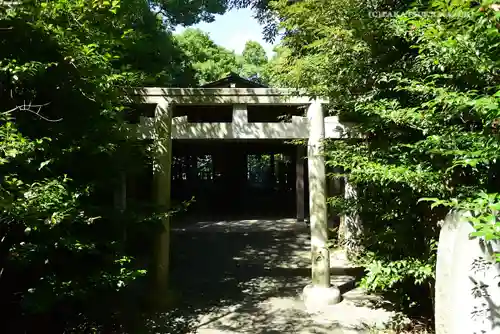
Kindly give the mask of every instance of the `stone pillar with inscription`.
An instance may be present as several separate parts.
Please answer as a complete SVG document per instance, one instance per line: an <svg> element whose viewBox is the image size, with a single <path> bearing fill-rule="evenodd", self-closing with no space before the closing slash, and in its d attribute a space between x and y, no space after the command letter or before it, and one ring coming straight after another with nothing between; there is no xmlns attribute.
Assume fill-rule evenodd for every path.
<svg viewBox="0 0 500 334"><path fill-rule="evenodd" d="M499 310L500 300L500 264L495 261L495 253L500 252L500 242L496 240L486 240L479 238L474 238L469 235L475 231L468 218L472 215L468 212L460 211L451 211L443 221L440 233L437 254L435 285L435 318L436 334L460 334L464 333L479 334L500 334L500 314ZM491 224L496 223L496 217L492 216Z"/></svg>

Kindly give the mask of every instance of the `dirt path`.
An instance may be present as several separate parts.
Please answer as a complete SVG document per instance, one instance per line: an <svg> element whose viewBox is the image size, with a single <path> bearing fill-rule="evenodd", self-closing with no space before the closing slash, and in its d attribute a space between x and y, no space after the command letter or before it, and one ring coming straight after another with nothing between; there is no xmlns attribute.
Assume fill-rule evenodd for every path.
<svg viewBox="0 0 500 334"><path fill-rule="evenodd" d="M373 333L366 328L388 321L391 314L383 310L364 307L372 301L359 289L354 289L354 277L360 274L360 270L349 266L341 252L334 252L331 259L332 283L338 286L343 294L343 301L320 314L308 314L300 298L301 291L310 280L309 238L307 226L290 219L275 220L250 220L186 223L177 225L172 231L172 247L175 251L172 260L173 285L177 291L182 291L181 299L185 308L190 310L188 320L184 311L179 317L185 326L178 332L207 334L218 333L222 334L299 333ZM178 321L173 318L168 321Z"/></svg>

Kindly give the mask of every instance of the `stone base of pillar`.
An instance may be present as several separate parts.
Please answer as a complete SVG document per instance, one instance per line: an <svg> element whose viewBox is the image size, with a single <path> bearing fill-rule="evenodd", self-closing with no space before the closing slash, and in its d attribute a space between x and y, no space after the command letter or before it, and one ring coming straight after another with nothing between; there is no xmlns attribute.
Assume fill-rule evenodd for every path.
<svg viewBox="0 0 500 334"><path fill-rule="evenodd" d="M302 299L308 312L317 312L323 310L327 307L339 303L341 300L341 294L338 288L332 286L327 288L315 286L309 283L303 290Z"/></svg>

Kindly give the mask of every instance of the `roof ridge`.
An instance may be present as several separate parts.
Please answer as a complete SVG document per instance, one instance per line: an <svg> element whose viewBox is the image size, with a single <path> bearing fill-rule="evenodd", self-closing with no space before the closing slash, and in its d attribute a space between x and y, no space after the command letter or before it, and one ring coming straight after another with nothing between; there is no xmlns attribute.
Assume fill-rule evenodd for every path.
<svg viewBox="0 0 500 334"><path fill-rule="evenodd" d="M218 80L210 82L200 86L202 88L213 88L214 86L221 85L225 83L237 83L238 81L241 83L247 84L248 85L253 87L251 88L270 88L267 86L259 83L243 77L236 73L237 72L230 71L227 75Z"/></svg>

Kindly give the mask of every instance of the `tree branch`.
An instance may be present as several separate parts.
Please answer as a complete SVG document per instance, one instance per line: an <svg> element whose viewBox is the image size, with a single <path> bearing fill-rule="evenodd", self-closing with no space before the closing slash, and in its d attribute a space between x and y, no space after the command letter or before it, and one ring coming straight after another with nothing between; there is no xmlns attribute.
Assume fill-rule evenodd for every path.
<svg viewBox="0 0 500 334"><path fill-rule="evenodd" d="M50 104L50 102L45 104L35 105L23 103L23 105L18 106L14 108L2 113L2 115L4 115L17 111L23 111L31 113L35 115L43 120L50 122L57 122L62 121L62 118L58 119L50 119L40 114L41 108Z"/></svg>

